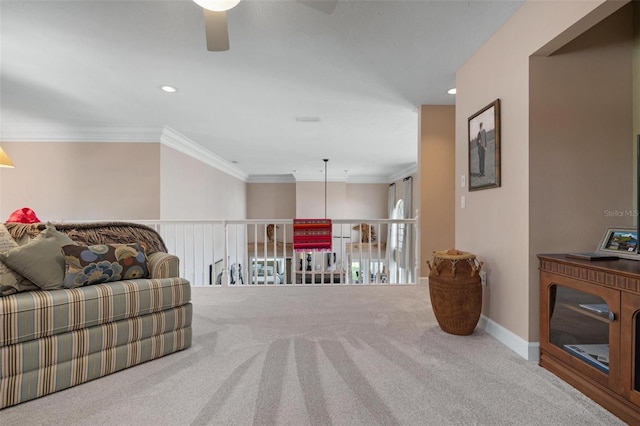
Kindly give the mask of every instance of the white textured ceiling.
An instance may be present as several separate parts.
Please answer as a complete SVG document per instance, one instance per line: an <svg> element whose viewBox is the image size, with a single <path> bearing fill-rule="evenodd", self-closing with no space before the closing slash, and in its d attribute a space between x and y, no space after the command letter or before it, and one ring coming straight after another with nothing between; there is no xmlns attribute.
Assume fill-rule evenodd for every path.
<svg viewBox="0 0 640 426"><path fill-rule="evenodd" d="M231 164L252 181L270 175L294 176L300 180L324 179L323 157L328 159L329 180L384 181L415 166L417 159L418 106L424 104L454 104L456 99L445 91L455 85L455 71L518 9L522 1L339 1L332 14L323 13L298 1L243 1L228 13L231 50L224 52L206 51L202 9L191 1L5 1L0 2L0 137L20 140L20 129L59 128L72 133L75 129L110 128L171 128ZM180 92L170 95L159 90L164 83L176 86ZM297 122L294 117L320 117L317 123Z"/></svg>

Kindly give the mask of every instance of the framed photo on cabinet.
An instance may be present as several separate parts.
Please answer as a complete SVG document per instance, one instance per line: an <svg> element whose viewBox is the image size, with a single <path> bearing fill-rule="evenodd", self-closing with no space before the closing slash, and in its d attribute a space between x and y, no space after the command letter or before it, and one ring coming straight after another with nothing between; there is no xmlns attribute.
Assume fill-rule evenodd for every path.
<svg viewBox="0 0 640 426"><path fill-rule="evenodd" d="M501 187L500 174L500 99L496 100L471 116L468 120L468 162L469 190L471 191Z"/></svg>

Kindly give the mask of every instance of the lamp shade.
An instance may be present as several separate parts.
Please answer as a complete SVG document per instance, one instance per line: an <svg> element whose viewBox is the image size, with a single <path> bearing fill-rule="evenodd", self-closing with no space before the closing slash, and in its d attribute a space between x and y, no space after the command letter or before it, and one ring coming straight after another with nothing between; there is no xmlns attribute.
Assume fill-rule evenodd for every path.
<svg viewBox="0 0 640 426"><path fill-rule="evenodd" d="M202 7L211 11L218 12L226 11L236 6L241 0L194 0L195 3Z"/></svg>
<svg viewBox="0 0 640 426"><path fill-rule="evenodd" d="M2 148L0 148L0 167L9 168L14 168L15 166L12 161Z"/></svg>

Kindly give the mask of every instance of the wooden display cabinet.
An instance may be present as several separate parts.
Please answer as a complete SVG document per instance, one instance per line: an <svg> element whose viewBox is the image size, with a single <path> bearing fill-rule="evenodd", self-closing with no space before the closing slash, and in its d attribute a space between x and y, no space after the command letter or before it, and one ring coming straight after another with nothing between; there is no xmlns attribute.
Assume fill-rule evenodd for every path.
<svg viewBox="0 0 640 426"><path fill-rule="evenodd" d="M540 365L566 381L629 424L640 424L640 262L631 260L590 261L568 258L564 254L538 255L540 262Z"/></svg>

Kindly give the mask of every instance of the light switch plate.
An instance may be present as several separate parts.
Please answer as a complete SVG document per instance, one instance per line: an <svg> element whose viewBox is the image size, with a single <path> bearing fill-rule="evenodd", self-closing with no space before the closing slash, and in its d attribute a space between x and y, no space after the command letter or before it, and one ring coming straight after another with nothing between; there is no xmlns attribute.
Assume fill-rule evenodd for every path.
<svg viewBox="0 0 640 426"><path fill-rule="evenodd" d="M466 206L466 198L463 194L463 196L461 196L460 201L460 206L463 210Z"/></svg>
<svg viewBox="0 0 640 426"><path fill-rule="evenodd" d="M463 174L462 176L461 174L460 185L462 188L466 187L466 175Z"/></svg>

